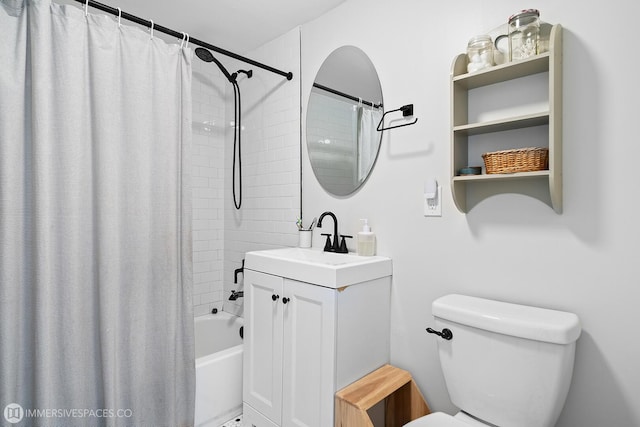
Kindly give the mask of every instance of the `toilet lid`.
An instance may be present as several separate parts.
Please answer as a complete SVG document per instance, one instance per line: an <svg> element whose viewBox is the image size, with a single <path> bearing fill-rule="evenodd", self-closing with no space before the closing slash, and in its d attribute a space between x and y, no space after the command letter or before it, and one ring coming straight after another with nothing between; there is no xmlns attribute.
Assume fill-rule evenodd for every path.
<svg viewBox="0 0 640 427"><path fill-rule="evenodd" d="M471 427L465 423L460 421L452 416L441 412L437 412L430 414L412 421L403 427Z"/></svg>

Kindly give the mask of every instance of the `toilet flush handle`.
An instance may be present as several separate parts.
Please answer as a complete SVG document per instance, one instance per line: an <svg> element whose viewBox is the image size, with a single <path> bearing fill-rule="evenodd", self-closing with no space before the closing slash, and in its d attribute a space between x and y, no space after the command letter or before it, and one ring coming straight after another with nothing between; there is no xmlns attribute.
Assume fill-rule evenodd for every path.
<svg viewBox="0 0 640 427"><path fill-rule="evenodd" d="M435 334L441 337L446 340L451 340L453 336L452 332L449 328L444 328L441 332L435 330L431 328L427 328L426 331L431 334Z"/></svg>

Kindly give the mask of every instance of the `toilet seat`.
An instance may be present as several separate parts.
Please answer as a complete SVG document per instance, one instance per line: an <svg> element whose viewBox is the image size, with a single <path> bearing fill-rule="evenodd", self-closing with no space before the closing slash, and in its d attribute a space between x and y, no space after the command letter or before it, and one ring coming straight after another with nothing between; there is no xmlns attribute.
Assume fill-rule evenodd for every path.
<svg viewBox="0 0 640 427"><path fill-rule="evenodd" d="M450 415L446 414L442 412L436 412L425 416L412 421L405 425L404 427L471 427L470 425L461 421Z"/></svg>

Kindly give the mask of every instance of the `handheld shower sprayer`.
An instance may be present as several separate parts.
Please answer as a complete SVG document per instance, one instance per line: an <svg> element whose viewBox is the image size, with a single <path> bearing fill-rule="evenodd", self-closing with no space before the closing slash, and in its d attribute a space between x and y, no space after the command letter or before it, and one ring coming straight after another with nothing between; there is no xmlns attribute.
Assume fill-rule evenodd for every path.
<svg viewBox="0 0 640 427"><path fill-rule="evenodd" d="M237 73L230 74L226 68L222 64L218 59L216 59L210 51L204 48L199 47L195 49L196 55L202 60L206 62L214 62L222 72L230 83L234 84L236 81Z"/></svg>
<svg viewBox="0 0 640 427"><path fill-rule="evenodd" d="M206 62L214 62L233 86L234 90L234 133L233 156L232 189L235 208L239 210L242 202L242 172L241 149L241 132L242 128L241 121L241 104L240 89L237 81L237 77L240 73L245 74L248 78L252 78L253 70L239 70L231 74L228 71L213 55L209 50L199 47L195 49L196 55L202 60ZM239 182L238 189L240 195L236 198L236 174ZM237 174L236 171L236 158L238 161Z"/></svg>

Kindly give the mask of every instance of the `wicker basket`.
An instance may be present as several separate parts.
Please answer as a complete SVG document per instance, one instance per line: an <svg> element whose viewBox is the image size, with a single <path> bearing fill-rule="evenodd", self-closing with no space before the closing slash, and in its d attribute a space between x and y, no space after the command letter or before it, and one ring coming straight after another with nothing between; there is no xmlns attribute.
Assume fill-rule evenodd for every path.
<svg viewBox="0 0 640 427"><path fill-rule="evenodd" d="M506 150L486 153L482 154L487 174L494 174L524 172L546 170L548 169L548 148L536 147L528 148Z"/></svg>

